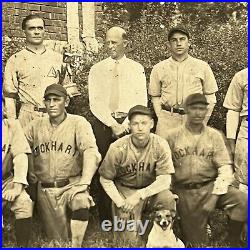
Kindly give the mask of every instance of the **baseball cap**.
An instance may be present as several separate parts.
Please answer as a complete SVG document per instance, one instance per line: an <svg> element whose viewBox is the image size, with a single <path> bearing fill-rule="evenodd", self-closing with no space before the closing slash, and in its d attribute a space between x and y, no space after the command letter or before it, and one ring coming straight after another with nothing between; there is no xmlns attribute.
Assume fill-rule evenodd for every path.
<svg viewBox="0 0 250 250"><path fill-rule="evenodd" d="M171 28L168 33L168 40L170 40L171 36L176 32L180 32L185 34L185 36L186 34L189 40L190 36L190 35L188 30L183 26L178 26Z"/></svg>
<svg viewBox="0 0 250 250"><path fill-rule="evenodd" d="M53 85L49 85L46 89L44 94L44 98L50 94L54 94L58 96L62 96L66 97L67 96L67 92L65 88L61 85L59 84L51 84Z"/></svg>
<svg viewBox="0 0 250 250"><path fill-rule="evenodd" d="M129 110L128 115L128 119L131 120L132 116L135 114L142 114L147 115L151 117L152 117L152 112L145 106L141 105L137 105L133 107Z"/></svg>
<svg viewBox="0 0 250 250"><path fill-rule="evenodd" d="M185 106L187 106L195 104L203 104L207 105L210 103L208 103L206 98L205 95L198 93L194 93L196 94L192 94L187 97L185 102Z"/></svg>

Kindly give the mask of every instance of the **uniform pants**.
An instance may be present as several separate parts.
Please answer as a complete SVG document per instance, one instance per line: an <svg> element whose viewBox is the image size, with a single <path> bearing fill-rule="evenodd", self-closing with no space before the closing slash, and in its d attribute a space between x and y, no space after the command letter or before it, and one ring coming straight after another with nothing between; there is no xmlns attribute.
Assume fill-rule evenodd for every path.
<svg viewBox="0 0 250 250"><path fill-rule="evenodd" d="M31 218L32 216L32 211L33 209L32 202L29 196L24 189L23 189L21 193L11 204L11 211L14 212L16 220L17 219L22 219ZM11 176L4 180L2 182L2 194L8 189L12 188L13 182L13 176ZM7 201L6 200L2 200L2 209L7 203Z"/></svg>
<svg viewBox="0 0 250 250"><path fill-rule="evenodd" d="M141 221L149 220L150 215L155 211L160 210L176 210L176 202L173 195L171 191L165 190L161 192L142 201L142 199L138 204L131 213L125 213L112 202L112 209L113 219L116 215L118 218L122 218L126 220L136 220L134 221L143 220ZM125 241L129 239L129 240L133 241L138 241L139 237L138 236L139 230L135 231L125 231L121 233L116 231L114 235L117 240ZM124 198L128 197L135 193L138 190L127 187L125 187L116 183L116 186L120 193ZM151 220L147 228L145 235L141 236L145 239L149 233L153 225Z"/></svg>
<svg viewBox="0 0 250 250"><path fill-rule="evenodd" d="M237 138L235 150L234 164L235 168L235 177L238 182L248 186L248 122L247 120L243 118L238 136Z"/></svg>
<svg viewBox="0 0 250 250"><path fill-rule="evenodd" d="M169 132L169 130L180 126L184 124L186 120L186 115L181 115L177 113L172 113L171 115L171 112L163 110L161 110L159 117L158 115L158 120L155 133L163 138L166 138Z"/></svg>
<svg viewBox="0 0 250 250"><path fill-rule="evenodd" d="M47 237L52 240L54 239L59 240L68 241L69 235L69 212L75 211L83 208L87 208L94 205L92 198L87 191L75 194L71 201L69 198L72 193L72 187L79 181L80 177L74 177L70 179L70 183L64 187L58 188L42 188L41 183L38 183L37 208L40 218L46 233Z"/></svg>
<svg viewBox="0 0 250 250"><path fill-rule="evenodd" d="M209 214L205 213L202 209L203 206L210 197L213 189L213 182L212 182L204 186L199 189L194 189L188 190L175 188L174 191L179 197L179 200L177 204L177 210L181 220L181 228L184 238L185 243L194 246L198 246L207 242L206 227L208 220ZM227 193L220 196L217 202L216 207L224 210L231 220L242 222L246 222L248 210L247 205L247 194L245 194L234 187L230 186Z"/></svg>

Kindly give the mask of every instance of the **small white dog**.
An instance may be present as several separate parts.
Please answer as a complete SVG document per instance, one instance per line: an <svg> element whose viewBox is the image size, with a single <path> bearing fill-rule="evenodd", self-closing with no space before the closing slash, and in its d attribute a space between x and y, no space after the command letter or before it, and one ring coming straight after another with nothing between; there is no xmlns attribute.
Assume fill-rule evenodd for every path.
<svg viewBox="0 0 250 250"><path fill-rule="evenodd" d="M173 226L173 219L176 215L176 211L172 210L173 211L167 210L159 210L161 211L156 211L154 214L154 219L153 226L148 236L148 240L146 246L148 248L185 248L185 246L183 242L175 236L172 228Z"/></svg>

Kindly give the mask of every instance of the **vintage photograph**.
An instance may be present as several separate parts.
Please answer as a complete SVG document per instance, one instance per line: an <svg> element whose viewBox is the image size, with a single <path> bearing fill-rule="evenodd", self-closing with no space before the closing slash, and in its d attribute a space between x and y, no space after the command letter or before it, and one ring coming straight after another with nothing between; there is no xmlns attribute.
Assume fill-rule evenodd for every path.
<svg viewBox="0 0 250 250"><path fill-rule="evenodd" d="M248 2L3 2L2 7L2 247L7 248L173 248L247 248L248 242Z"/></svg>

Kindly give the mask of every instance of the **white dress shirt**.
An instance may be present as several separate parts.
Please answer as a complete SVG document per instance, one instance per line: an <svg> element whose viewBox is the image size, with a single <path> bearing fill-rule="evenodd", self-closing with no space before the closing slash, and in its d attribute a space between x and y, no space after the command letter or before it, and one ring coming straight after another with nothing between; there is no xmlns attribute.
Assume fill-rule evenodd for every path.
<svg viewBox="0 0 250 250"><path fill-rule="evenodd" d="M112 125L117 123L115 119L111 115L112 112L109 107L110 106L111 86L113 83L113 77L115 65L115 61L110 57L92 66L90 70L88 82L89 86L89 98L90 108L92 112L101 122L110 127ZM119 61L118 75L119 79L119 104L117 110L114 112L121 112L128 113L129 109L136 105L142 105L147 106L147 96L146 79L143 66L140 64L130 59L125 56L123 56Z"/></svg>

